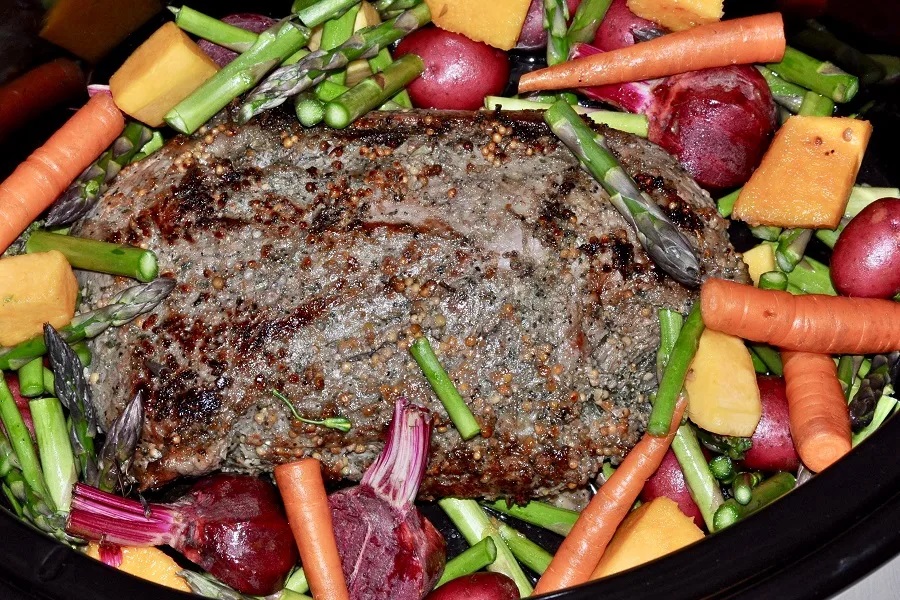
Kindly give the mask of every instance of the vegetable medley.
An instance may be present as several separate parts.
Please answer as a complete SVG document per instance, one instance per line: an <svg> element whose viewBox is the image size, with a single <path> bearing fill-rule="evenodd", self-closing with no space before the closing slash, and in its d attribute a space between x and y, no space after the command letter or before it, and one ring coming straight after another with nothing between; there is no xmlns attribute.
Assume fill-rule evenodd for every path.
<svg viewBox="0 0 900 600"><path fill-rule="evenodd" d="M812 20L797 34L811 54L788 45L780 12L725 20L718 0L495 0L296 0L281 20L249 13L218 19L187 6L169 7L173 17L151 34L106 81L89 86L90 100L0 185L0 369L0 477L7 506L41 530L109 564L155 582L211 597L278 594L279 598L514 598L551 592L634 567L731 526L837 461L897 411L900 372L900 190L856 184L872 128L864 115L846 111L860 85L893 85L900 58L859 53ZM148 503L132 494L129 466L143 427L142 397L137 395L107 428L92 401L90 340L157 308L177 283L160 275L155 250L69 236L69 226L89 215L119 171L155 152L174 134L194 134L229 104L241 124L286 103L305 127L343 128L371 110L540 110L551 130L604 189L659 270L700 292L691 312L659 311L658 384L645 434L618 465L605 464L595 493L579 512L537 499L526 504L445 498L437 502L471 547L447 561L445 539L413 504L428 461L432 421L427 409L398 400L383 450L356 487L326 490L319 461L310 457L278 466L271 480L224 473L203 477L175 503ZM753 285L702 277L696 250L618 162L597 123L647 138L665 148L718 202L719 213L749 227L758 241L742 254ZM86 69L162 8L153 0L135 1L125 15L113 0L97 2L84 13L73 0L58 0L49 11L41 35L68 53L0 87L0 141L28 120L83 93ZM463 440L482 434L481 425L424 335L408 349ZM84 310L73 268L137 280L106 305ZM541 54L547 65L520 76L516 95L502 96L510 80L510 51ZM561 535L561 545L553 555L513 527L520 521ZM347 418L303 419L288 397L272 390L300 422L346 432L354 426ZM186 570L158 546L168 546L201 568ZM75 35L81 27L95 29L96 36ZM810 51L809 40L829 40Z"/></svg>

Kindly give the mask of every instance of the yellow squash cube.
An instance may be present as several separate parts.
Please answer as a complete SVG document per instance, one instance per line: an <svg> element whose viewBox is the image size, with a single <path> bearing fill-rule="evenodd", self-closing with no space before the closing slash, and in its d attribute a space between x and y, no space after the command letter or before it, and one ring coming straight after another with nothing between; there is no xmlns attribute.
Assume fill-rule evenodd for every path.
<svg viewBox="0 0 900 600"><path fill-rule="evenodd" d="M767 225L790 228L833 229L837 227L843 214L859 169L872 129L868 122L850 118L806 116L791 116L778 131L761 164L742 189L733 209L733 218L743 220L752 226Z"/></svg>
<svg viewBox="0 0 900 600"><path fill-rule="evenodd" d="M761 401L755 371L749 351L740 338L706 328L702 333L697 352L691 364L684 386L688 399L688 416L696 425L713 433L742 437L751 437L761 417Z"/></svg>
<svg viewBox="0 0 900 600"><path fill-rule="evenodd" d="M116 103L123 112L153 127L162 126L164 117L173 107L184 99L218 71L217 65L183 32L172 21L161 27L137 49L113 75L110 80L110 89Z"/></svg>
<svg viewBox="0 0 900 600"><path fill-rule="evenodd" d="M699 25L719 21L723 15L723 6L724 0L627 0L626 4L629 9L638 16L655 22L673 31L683 30Z"/></svg>
<svg viewBox="0 0 900 600"><path fill-rule="evenodd" d="M42 334L43 324L48 323L57 328L67 325L73 318L78 291L78 285L70 265L63 254L55 250L44 253L27 254L0 259L0 346L11 346Z"/></svg>
<svg viewBox="0 0 900 600"><path fill-rule="evenodd" d="M483 0L425 0L431 12L433 22L440 28L464 35L469 38L505 50L513 48L517 42L530 4L530 0L495 0L487 2Z"/></svg>
<svg viewBox="0 0 900 600"><path fill-rule="evenodd" d="M754 284L758 287L761 274L776 270L776 262L774 248L774 244L770 242L763 242L747 251L742 254L743 262L747 265L749 274Z"/></svg>
<svg viewBox="0 0 900 600"><path fill-rule="evenodd" d="M159 549L154 547L122 547L122 562L118 568L125 572L161 585L187 592L191 591L185 580L177 574L183 569L169 556ZM86 553L93 558L100 560L98 543L90 543Z"/></svg>
<svg viewBox="0 0 900 600"><path fill-rule="evenodd" d="M690 518L682 513L676 502L666 497L660 496L632 511L620 525L605 551L592 577L597 578L604 577L645 563L680 549L704 537L703 533Z"/></svg>

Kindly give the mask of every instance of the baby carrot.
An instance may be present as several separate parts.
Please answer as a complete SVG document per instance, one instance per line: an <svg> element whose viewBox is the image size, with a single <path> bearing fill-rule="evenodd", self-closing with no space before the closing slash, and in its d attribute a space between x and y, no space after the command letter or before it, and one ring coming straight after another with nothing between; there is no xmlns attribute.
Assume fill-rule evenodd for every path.
<svg viewBox="0 0 900 600"><path fill-rule="evenodd" d="M125 126L124 118L110 96L102 94L93 97L60 128L43 146L38 149L5 180L0 185L0 252L4 251L68 186L88 166L120 135Z"/></svg>
<svg viewBox="0 0 900 600"><path fill-rule="evenodd" d="M0 87L0 142L11 132L21 127L53 106L84 93L85 76L78 64L66 58L59 58L43 64Z"/></svg>
<svg viewBox="0 0 900 600"><path fill-rule="evenodd" d="M606 483L602 485L578 518L535 587L535 594L547 593L586 582L590 579L616 529L628 513L648 478L657 470L672 441L686 407L686 400L682 394L678 400L667 437L656 437L646 433L625 458Z"/></svg>
<svg viewBox="0 0 900 600"><path fill-rule="evenodd" d="M294 534L312 595L318 600L349 600L349 594L345 580L334 534L331 513L322 477L320 462L312 457L277 466L274 471L276 481L284 503L289 523Z"/></svg>
<svg viewBox="0 0 900 600"><path fill-rule="evenodd" d="M784 349L825 354L876 354L900 350L900 303L883 299L839 297L814 294L797 295L775 290L763 290L750 286L719 279L709 279L701 286L701 307L703 319L707 327L748 340L767 343Z"/></svg>
<svg viewBox="0 0 900 600"><path fill-rule="evenodd" d="M664 35L648 41L612 51L581 57L522 75L518 89L520 93L541 90L577 88L647 80L707 68L762 62L779 62L785 51L784 27L780 13L769 13L707 24Z"/></svg>
<svg viewBox="0 0 900 600"><path fill-rule="evenodd" d="M837 376L836 365L830 356L804 352L786 351L782 354L791 436L803 462L812 471L819 472L851 450L851 426L848 408L843 391Z"/></svg>

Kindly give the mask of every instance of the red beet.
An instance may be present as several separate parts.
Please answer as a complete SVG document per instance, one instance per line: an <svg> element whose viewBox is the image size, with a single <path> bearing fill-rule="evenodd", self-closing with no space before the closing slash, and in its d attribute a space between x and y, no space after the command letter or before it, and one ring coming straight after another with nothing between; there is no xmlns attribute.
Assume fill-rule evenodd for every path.
<svg viewBox="0 0 900 600"><path fill-rule="evenodd" d="M751 469L767 471L785 470L794 472L799 468L800 460L790 434L790 425L784 379L779 377L767 376L758 376L757 380L762 406L762 413L760 421L751 439L752 447L746 454L743 462L745 466Z"/></svg>
<svg viewBox="0 0 900 600"><path fill-rule="evenodd" d="M612 0L610 5L595 35L593 42L594 46L604 51L609 51L632 45L638 41L659 35L665 32L658 24L635 15L626 5L626 0Z"/></svg>
<svg viewBox="0 0 900 600"><path fill-rule="evenodd" d="M544 4L543 0L532 0L525 18L516 47L519 49L536 49L545 47L547 43L547 33L543 26L544 12ZM567 0L570 17L574 16L575 12L580 4L582 0Z"/></svg>
<svg viewBox="0 0 900 600"><path fill-rule="evenodd" d="M413 505L427 462L431 431L430 416L428 410L400 400L396 404L387 440L384 449L357 486L336 492L329 497L335 534L350 597L355 600L420 600L435 584L443 571L446 555L446 542L437 529Z"/></svg>
<svg viewBox="0 0 900 600"><path fill-rule="evenodd" d="M429 594L425 600L515 600L521 597L514 581L504 574L491 572L477 572L472 574L454 579L441 586Z"/></svg>
<svg viewBox="0 0 900 600"><path fill-rule="evenodd" d="M648 502L658 497L663 496L675 501L683 513L692 518L695 524L702 529L706 527L699 508L691 496L682 471L674 452L670 449L666 453L658 469L647 481L642 489L640 496L642 501Z"/></svg>
<svg viewBox="0 0 900 600"><path fill-rule="evenodd" d="M114 495L81 483L76 484L66 530L74 536L127 546L148 546L169 545L228 585L243 593L255 595L269 595L281 589L287 574L299 558L295 543L276 489L267 481L256 477L228 474L215 474L197 482L186 495L171 504L149 504L149 515L145 515L144 506L139 502Z"/></svg>
<svg viewBox="0 0 900 600"><path fill-rule="evenodd" d="M260 33L273 25L276 21L269 17L263 15L252 13L236 13L224 17L222 20L227 23L256 33ZM198 45L219 67L223 67L232 61L238 54L233 51L213 43L206 40L199 40Z"/></svg>

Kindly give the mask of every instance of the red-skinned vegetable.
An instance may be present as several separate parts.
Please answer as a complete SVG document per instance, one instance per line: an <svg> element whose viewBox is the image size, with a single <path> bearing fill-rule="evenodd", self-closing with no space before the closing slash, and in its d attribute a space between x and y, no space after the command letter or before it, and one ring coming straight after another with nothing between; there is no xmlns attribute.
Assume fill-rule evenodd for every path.
<svg viewBox="0 0 900 600"><path fill-rule="evenodd" d="M222 21L231 25L256 33L261 33L273 25L276 21L268 16L252 13L237 13L223 17ZM238 54L233 51L213 43L206 40L199 40L198 45L202 51L210 57L219 67L223 67L235 59Z"/></svg>
<svg viewBox="0 0 900 600"><path fill-rule="evenodd" d="M29 399L22 396L19 387L18 377L14 374L11 374L6 377L6 382L12 396L22 416L24 422L30 433L33 439L35 436L34 425L29 406Z"/></svg>
<svg viewBox="0 0 900 600"><path fill-rule="evenodd" d="M525 18L516 47L516 48L530 50L542 48L546 46L548 38L547 31L544 27L543 23L544 19L544 4L543 0L532 0ZM581 0L567 0L570 20L581 3Z"/></svg>
<svg viewBox="0 0 900 600"><path fill-rule="evenodd" d="M762 407L762 416L751 439L752 445L745 455L743 462L744 466L752 470L773 471L781 470L795 472L799 466L800 460L791 437L785 382L782 378L771 376L758 376L757 381Z"/></svg>
<svg viewBox="0 0 900 600"><path fill-rule="evenodd" d="M450 581L430 593L425 600L515 600L521 597L514 581L504 574L491 572L477 572L472 574L457 578Z"/></svg>
<svg viewBox="0 0 900 600"><path fill-rule="evenodd" d="M464 36L434 27L426 27L412 32L401 40L395 54L396 58L411 53L419 55L425 63L425 71L406 88L414 105L420 108L475 110L482 106L485 96L501 94L509 79L509 61L506 53L481 42L476 42Z"/></svg>
<svg viewBox="0 0 900 600"><path fill-rule="evenodd" d="M648 502L658 497L663 496L675 501L683 513L692 518L697 526L702 529L706 526L699 508L691 495L680 466L674 453L670 448L666 453L658 469L645 483L639 498L644 502Z"/></svg>
<svg viewBox="0 0 900 600"><path fill-rule="evenodd" d="M847 224L835 244L830 263L832 281L836 290L842 295L878 298L890 298L900 293L900 198L880 198L865 208Z"/></svg>
<svg viewBox="0 0 900 600"><path fill-rule="evenodd" d="M627 7L626 0L612 0L610 5L594 37L592 45L606 52L635 44L640 39L645 39L666 33L665 29L653 22L637 16Z"/></svg>
<svg viewBox="0 0 900 600"><path fill-rule="evenodd" d="M197 482L185 496L170 504L149 504L147 514L142 503L104 492L84 484L76 484L66 530L72 535L92 540L100 540L125 546L148 546L169 545L231 587L243 593L255 595L268 595L280 590L290 569L294 567L298 558L296 546L277 492L272 484L258 477L216 473Z"/></svg>

